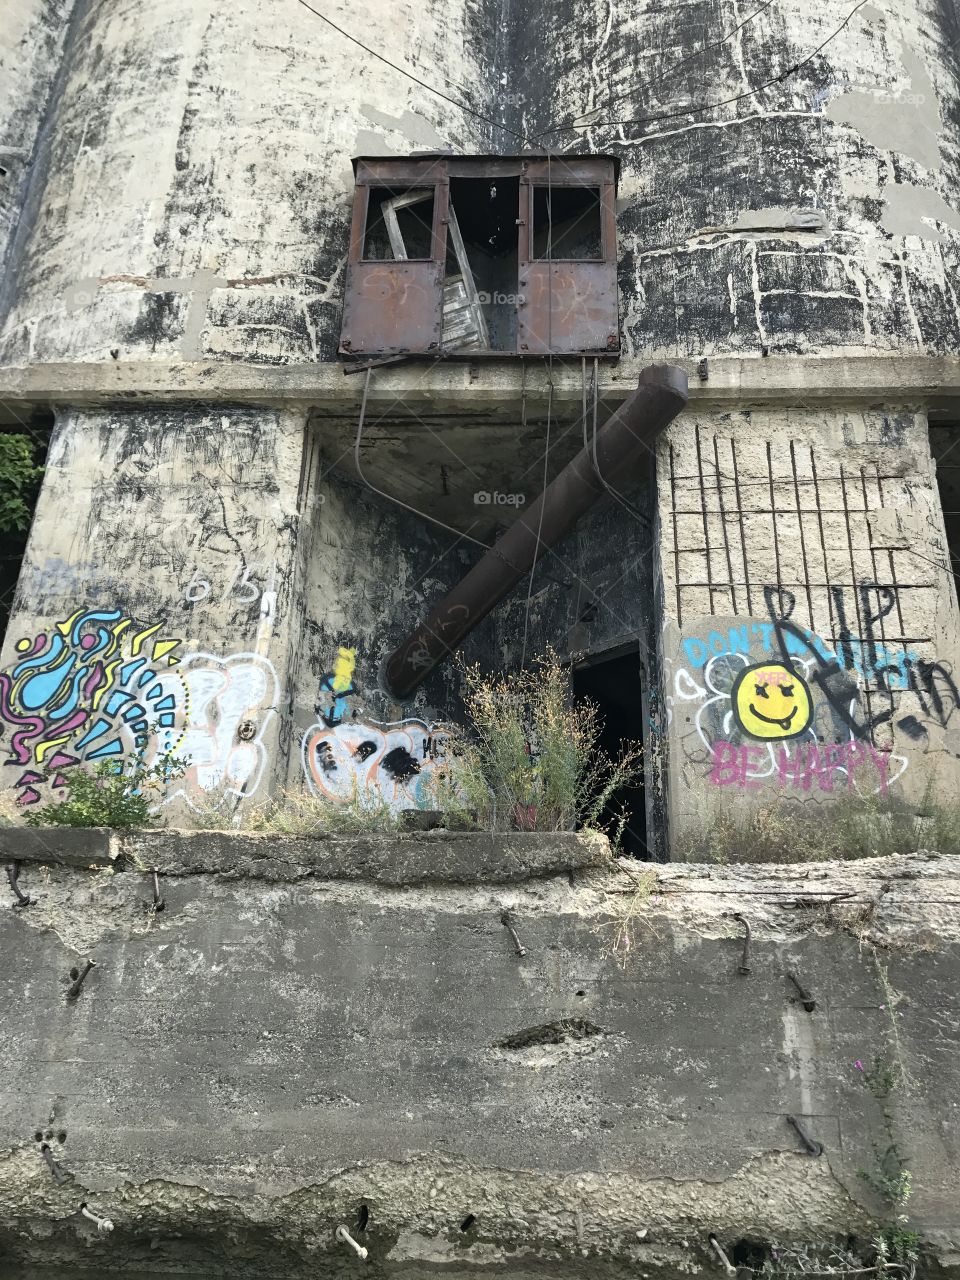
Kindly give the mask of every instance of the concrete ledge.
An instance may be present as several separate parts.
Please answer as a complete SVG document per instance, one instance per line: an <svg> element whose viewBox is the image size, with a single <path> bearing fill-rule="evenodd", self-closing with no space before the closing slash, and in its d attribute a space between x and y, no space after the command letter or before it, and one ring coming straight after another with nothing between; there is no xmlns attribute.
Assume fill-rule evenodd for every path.
<svg viewBox="0 0 960 1280"><path fill-rule="evenodd" d="M226 361L171 362L159 361L44 363L0 368L0 401L24 404L88 405L169 402L202 408L206 404L300 404L331 413L356 411L362 394L363 375L347 376L338 362L284 366L257 365ZM706 380L699 377L699 360L669 358L690 376L690 404L695 407L838 402L866 404L917 405L950 410L960 405L960 357L888 355L760 356L749 357L722 355L708 357ZM464 359L445 362L419 360L375 370L368 397L371 410L382 404L398 414L406 408L428 407L432 413L455 412L462 417L466 404L480 416L518 405L521 389L521 360L490 360L474 365ZM613 403L635 387L641 367L665 356L623 358L613 366L601 365L601 395ZM554 408L578 410L583 393L580 360L556 360L552 371ZM545 361L526 360L526 395L531 412L546 409L550 377Z"/></svg>
<svg viewBox="0 0 960 1280"><path fill-rule="evenodd" d="M119 849L110 831L104 828L79 828L59 827L31 828L18 826L0 828L0 861L22 861L46 864L57 864L78 867L104 867L114 865Z"/></svg>
<svg viewBox="0 0 960 1280"><path fill-rule="evenodd" d="M170 829L112 832L102 829L10 828L0 831L0 847L4 860L101 867L123 862L177 876L211 873L233 878L289 882L307 878L335 880L366 880L387 885L509 883L603 865L612 861L607 840L596 833L488 833L435 831L405 835L376 834L345 837L312 837L228 831L197 831Z"/></svg>

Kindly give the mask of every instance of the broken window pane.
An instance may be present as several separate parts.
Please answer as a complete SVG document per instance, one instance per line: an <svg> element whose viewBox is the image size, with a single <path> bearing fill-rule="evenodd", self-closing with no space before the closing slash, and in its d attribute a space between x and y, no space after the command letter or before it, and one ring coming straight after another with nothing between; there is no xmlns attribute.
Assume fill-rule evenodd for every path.
<svg viewBox="0 0 960 1280"><path fill-rule="evenodd" d="M380 187L371 187L369 198L363 256L364 260L430 260L433 255L433 230L435 199L435 188L421 188L410 190L402 190Z"/></svg>
<svg viewBox="0 0 960 1280"><path fill-rule="evenodd" d="M595 187L539 186L534 188L534 211L533 242L535 259L598 260L602 258L601 213L600 189Z"/></svg>

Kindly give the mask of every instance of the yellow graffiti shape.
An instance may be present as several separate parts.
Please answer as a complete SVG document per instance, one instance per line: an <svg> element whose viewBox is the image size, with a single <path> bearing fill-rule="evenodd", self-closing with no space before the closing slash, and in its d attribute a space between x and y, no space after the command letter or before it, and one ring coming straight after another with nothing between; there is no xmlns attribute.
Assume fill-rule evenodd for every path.
<svg viewBox="0 0 960 1280"><path fill-rule="evenodd" d="M356 649L340 647L334 666L332 686L333 692L337 693L346 691L351 687L356 658Z"/></svg>
<svg viewBox="0 0 960 1280"><path fill-rule="evenodd" d="M730 694L735 716L742 730L750 737L760 740L782 740L796 737L805 732L811 722L813 711L810 689L801 677L781 663L767 663L746 668L737 678Z"/></svg>

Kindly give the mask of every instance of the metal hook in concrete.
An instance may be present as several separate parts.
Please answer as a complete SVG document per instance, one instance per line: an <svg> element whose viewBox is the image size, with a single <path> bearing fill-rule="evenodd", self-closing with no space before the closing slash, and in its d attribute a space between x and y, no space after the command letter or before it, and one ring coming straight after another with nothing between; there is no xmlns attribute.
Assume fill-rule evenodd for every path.
<svg viewBox="0 0 960 1280"><path fill-rule="evenodd" d="M786 1120L796 1131L804 1145L805 1148L810 1156L818 1157L822 1155L824 1150L823 1144L816 1140L809 1137L805 1130L796 1116L792 1115L787 1115Z"/></svg>
<svg viewBox="0 0 960 1280"><path fill-rule="evenodd" d="M92 968L96 966L96 962L89 958L85 963L84 967L82 971L72 970L70 976L74 979L66 994L67 1000L75 1000L79 995L86 979Z"/></svg>
<svg viewBox="0 0 960 1280"><path fill-rule="evenodd" d="M70 1180L70 1175L65 1172L53 1155L52 1149L45 1141L40 1148L41 1154L56 1182L62 1185Z"/></svg>
<svg viewBox="0 0 960 1280"><path fill-rule="evenodd" d="M114 1224L110 1219L99 1215L88 1207L87 1202L82 1202L80 1206L80 1212L89 1220L96 1224L98 1232L102 1234L111 1233L114 1229Z"/></svg>
<svg viewBox="0 0 960 1280"><path fill-rule="evenodd" d="M160 890L159 877L157 868L153 868L151 872L153 885L153 911L156 913L162 912L165 908L165 901Z"/></svg>
<svg viewBox="0 0 960 1280"><path fill-rule="evenodd" d="M368 1250L353 1239L348 1229L345 1225L341 1224L336 1229L335 1236L338 1241L346 1244L351 1247L361 1260L365 1260L368 1256Z"/></svg>
<svg viewBox="0 0 960 1280"><path fill-rule="evenodd" d="M750 955L750 948L752 937L752 931L749 921L740 913L733 913L733 918L743 924L745 930L745 934L742 953L740 962L738 966L738 973L745 976L751 973L751 967L749 963Z"/></svg>
<svg viewBox="0 0 960 1280"><path fill-rule="evenodd" d="M508 910L504 909L500 912L501 923L505 926L515 946L516 953L518 957L522 957L526 955L526 948L522 945L515 927L511 914Z"/></svg>
<svg viewBox="0 0 960 1280"><path fill-rule="evenodd" d="M816 1001L809 992L805 989L797 975L792 971L787 971L786 975L788 979L796 989L799 995L801 1004L806 1012L811 1013L816 1009Z"/></svg>
<svg viewBox="0 0 960 1280"><path fill-rule="evenodd" d="M730 1261L720 1244L715 1234L711 1233L708 1236L708 1240L711 1246L719 1258L728 1276L736 1276L737 1272L736 1268Z"/></svg>
<svg viewBox="0 0 960 1280"><path fill-rule="evenodd" d="M7 876L11 889L17 900L17 906L24 907L31 905L32 901L29 895L23 893L20 889L18 883L20 871L20 863L16 861L7 866Z"/></svg>

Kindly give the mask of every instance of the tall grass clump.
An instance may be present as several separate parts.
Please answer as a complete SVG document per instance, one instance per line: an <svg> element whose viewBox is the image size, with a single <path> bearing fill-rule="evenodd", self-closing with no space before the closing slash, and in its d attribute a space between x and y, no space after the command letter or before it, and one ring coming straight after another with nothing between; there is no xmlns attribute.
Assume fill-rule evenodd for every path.
<svg viewBox="0 0 960 1280"><path fill-rule="evenodd" d="M625 748L615 759L599 747L602 721L594 703L571 699L569 672L551 650L528 669L517 673L485 675L475 666L462 668L467 728L453 730L448 746L448 768L436 779L437 807L451 813L474 813L480 826L492 830L557 831L599 827L602 813L617 791L640 776L641 745ZM615 842L623 830L624 817L607 823L607 833Z"/></svg>

